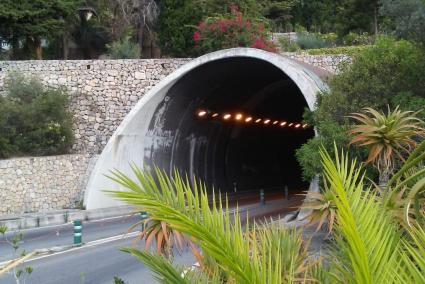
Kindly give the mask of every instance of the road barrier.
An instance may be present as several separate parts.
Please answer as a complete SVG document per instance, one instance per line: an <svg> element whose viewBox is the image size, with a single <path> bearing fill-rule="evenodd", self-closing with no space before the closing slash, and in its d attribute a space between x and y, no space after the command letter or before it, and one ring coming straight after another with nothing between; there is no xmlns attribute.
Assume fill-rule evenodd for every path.
<svg viewBox="0 0 425 284"><path fill-rule="evenodd" d="M74 245L81 245L82 243L82 221L80 220L75 220L73 221L74 229Z"/></svg>
<svg viewBox="0 0 425 284"><path fill-rule="evenodd" d="M140 213L140 217L143 221L144 220L148 218L148 213L144 211L141 211ZM145 228L145 222L143 222L142 225L142 232Z"/></svg>

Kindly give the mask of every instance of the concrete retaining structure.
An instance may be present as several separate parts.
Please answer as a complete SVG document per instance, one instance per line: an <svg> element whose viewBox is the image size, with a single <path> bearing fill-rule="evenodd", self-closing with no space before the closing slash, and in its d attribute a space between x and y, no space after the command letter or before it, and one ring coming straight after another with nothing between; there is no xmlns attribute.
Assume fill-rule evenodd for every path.
<svg viewBox="0 0 425 284"><path fill-rule="evenodd" d="M74 208L82 205L83 191L88 175L88 166L92 158L88 155L84 154L74 154L72 155L66 155L42 157L29 157L4 160L0 160L0 197L1 203L0 210L0 214L32 212L46 211L54 209Z"/></svg>

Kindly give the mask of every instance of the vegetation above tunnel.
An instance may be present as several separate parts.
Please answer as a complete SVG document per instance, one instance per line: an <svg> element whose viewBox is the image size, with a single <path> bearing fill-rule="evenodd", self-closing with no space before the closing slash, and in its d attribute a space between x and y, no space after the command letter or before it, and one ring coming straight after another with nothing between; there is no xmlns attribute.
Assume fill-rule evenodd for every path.
<svg viewBox="0 0 425 284"><path fill-rule="evenodd" d="M347 116L351 113L358 112L365 107L371 107L377 110L386 112L388 108L395 109L398 105L401 110L420 111L418 117L425 119L425 82L422 77L425 70L425 52L423 47L419 44L402 40L398 41L382 37L375 46L367 48L354 56L352 64L344 66L341 73L333 78L330 83L331 91L327 94L320 94L317 103L317 111L305 113L305 120L316 126L320 136L311 140L297 151L297 157L304 170L304 177L308 180L321 171L321 166L318 155L318 149L323 145L332 153L334 140L340 146L351 150L351 155L356 157L360 160L364 160L368 154L367 150L354 147L349 145L350 139L347 133L354 122ZM375 169L369 166L370 175L374 176Z"/></svg>

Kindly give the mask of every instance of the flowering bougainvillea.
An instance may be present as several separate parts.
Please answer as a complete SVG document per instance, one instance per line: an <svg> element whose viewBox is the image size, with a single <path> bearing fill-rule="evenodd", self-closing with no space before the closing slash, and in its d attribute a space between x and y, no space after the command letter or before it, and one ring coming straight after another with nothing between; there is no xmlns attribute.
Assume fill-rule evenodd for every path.
<svg viewBox="0 0 425 284"><path fill-rule="evenodd" d="M195 43L195 50L200 54L206 53L222 49L237 47L249 47L261 49L272 52L276 52L276 47L269 39L269 34L265 29L264 24L259 21L252 20L245 18L243 14L233 7L230 14L218 17L210 17L205 19L199 23L196 30L193 35L193 39Z"/></svg>

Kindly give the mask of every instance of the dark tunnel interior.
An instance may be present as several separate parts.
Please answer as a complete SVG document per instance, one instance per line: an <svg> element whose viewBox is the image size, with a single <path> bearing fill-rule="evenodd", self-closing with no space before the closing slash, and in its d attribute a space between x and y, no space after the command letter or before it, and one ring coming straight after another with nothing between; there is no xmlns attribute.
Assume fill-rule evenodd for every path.
<svg viewBox="0 0 425 284"><path fill-rule="evenodd" d="M296 84L280 69L269 63L258 59L242 57L233 57L210 62L196 68L177 81L169 90L164 99L157 108L150 124L148 133L151 143L145 154L145 162L168 171L176 169L191 176L199 178L220 191L233 192L236 185L238 192L261 189L272 190L287 185L290 190L307 189L308 184L302 181L300 168L295 157L295 150L315 134L313 129L281 127L280 124L273 125L273 121L301 122L304 110L308 105ZM264 118L261 123L238 121L234 120L234 113L249 114L256 118ZM212 111L205 117L199 117L196 113L200 110L208 110ZM233 115L230 119L224 120L222 116L225 112ZM210 114L216 112L221 114L213 119ZM272 120L267 126L263 122L265 118Z"/></svg>

